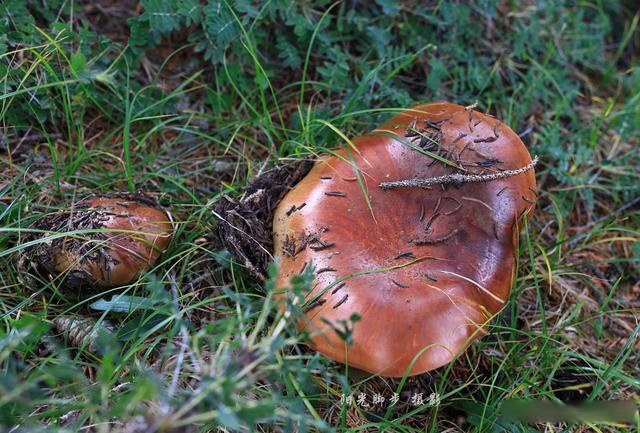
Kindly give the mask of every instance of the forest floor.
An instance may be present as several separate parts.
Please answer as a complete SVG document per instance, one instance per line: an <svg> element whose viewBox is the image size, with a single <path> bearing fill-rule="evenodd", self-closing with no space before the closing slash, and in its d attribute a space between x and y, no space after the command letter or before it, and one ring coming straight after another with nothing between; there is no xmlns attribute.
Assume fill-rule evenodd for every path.
<svg viewBox="0 0 640 433"><path fill-rule="evenodd" d="M297 2L110 0L87 2L6 0L0 6L0 348L0 431L14 432L256 431L519 432L625 432L640 428L640 421L592 423L518 423L500 417L503 401L513 398L567 402L640 399L640 16L632 1L610 2L460 2ZM271 166L330 152L348 137L364 134L402 108L435 100L447 100L494 115L519 134L531 154L541 156L536 172L538 196L535 212L521 234L517 277L507 306L489 327L487 334L447 367L406 379L388 379L362 374L345 374L345 367L307 349L292 320L281 323L273 298L273 278L257 282L212 236L218 222L211 209L220 196L239 197L248 181ZM142 190L172 212L176 236L155 266L131 284L117 289L72 291L22 265L36 222L89 194ZM383 396L385 403L373 404L373 394ZM47 233L34 242L45 242L56 234Z"/></svg>

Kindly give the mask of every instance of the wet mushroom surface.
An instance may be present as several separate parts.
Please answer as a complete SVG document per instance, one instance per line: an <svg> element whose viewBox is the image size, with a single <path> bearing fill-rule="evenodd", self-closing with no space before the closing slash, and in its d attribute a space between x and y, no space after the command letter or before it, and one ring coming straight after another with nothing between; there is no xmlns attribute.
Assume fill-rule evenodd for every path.
<svg viewBox="0 0 640 433"><path fill-rule="evenodd" d="M281 265L276 287L287 288L291 277L310 266L316 276L305 302L305 317L299 324L311 333L310 346L332 359L369 372L393 377L418 374L447 364L476 338L486 332L486 324L506 304L515 276L520 222L533 210L536 198L536 186L531 156L517 135L499 120L469 108L444 102L416 106L395 116L368 134L354 139L333 155L320 158L310 171L280 202L274 217L274 255ZM346 345L336 329L355 313L362 317L353 327L352 344ZM414 179L434 179L438 181L417 186Z"/></svg>

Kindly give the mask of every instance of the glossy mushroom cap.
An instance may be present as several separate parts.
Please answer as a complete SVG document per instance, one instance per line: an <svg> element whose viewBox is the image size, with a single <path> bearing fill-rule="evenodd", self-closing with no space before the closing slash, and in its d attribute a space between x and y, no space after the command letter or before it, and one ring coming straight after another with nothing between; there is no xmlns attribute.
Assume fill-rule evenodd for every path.
<svg viewBox="0 0 640 433"><path fill-rule="evenodd" d="M333 156L320 158L306 177L287 194L279 205L274 218L275 255L281 266L277 282L277 288L288 288L290 278L308 266L314 267L315 280L307 297L305 319L298 324L311 332L310 345L328 357L369 372L392 377L418 374L445 365L483 333L486 323L504 306L515 278L519 221L533 209L536 196L534 171L492 181L443 185L426 188L407 188L381 189L379 183L414 178L428 178L455 173L482 175L518 169L531 164L531 157L518 136L508 127L492 117L451 103L441 102L417 106L394 117L370 133L352 140L356 150L346 145ZM362 318L353 325L352 344L348 346L335 330L342 329L354 312ZM453 163L453 167L429 156L434 155Z"/></svg>
<svg viewBox="0 0 640 433"><path fill-rule="evenodd" d="M60 212L49 216L39 222L37 227L48 231L45 236L55 233L81 230L98 230L98 232L81 233L75 236L57 238L38 245L34 255L35 261L39 268L52 275L62 275L65 279L65 286L73 288L88 287L113 287L131 283L142 273L151 268L168 245L172 236L172 225L166 213L150 198L137 194L117 194L111 195L90 197L75 204L73 210Z"/></svg>

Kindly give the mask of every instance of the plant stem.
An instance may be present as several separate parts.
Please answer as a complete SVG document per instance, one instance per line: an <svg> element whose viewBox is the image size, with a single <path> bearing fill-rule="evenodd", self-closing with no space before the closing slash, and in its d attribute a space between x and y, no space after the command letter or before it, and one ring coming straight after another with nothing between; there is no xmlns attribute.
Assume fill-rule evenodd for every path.
<svg viewBox="0 0 640 433"><path fill-rule="evenodd" d="M495 173L481 175L473 174L466 174L456 173L423 179L419 178L380 183L379 187L383 189L402 188L422 188L438 185L470 183L487 182L502 179L519 175L531 170L535 167L539 159L537 154L530 163L526 166L511 170L506 170Z"/></svg>

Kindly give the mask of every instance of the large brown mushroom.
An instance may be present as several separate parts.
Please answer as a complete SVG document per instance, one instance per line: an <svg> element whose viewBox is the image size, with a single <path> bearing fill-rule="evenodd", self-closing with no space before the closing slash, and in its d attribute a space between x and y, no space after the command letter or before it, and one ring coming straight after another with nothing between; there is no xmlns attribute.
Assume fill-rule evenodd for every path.
<svg viewBox="0 0 640 433"><path fill-rule="evenodd" d="M172 236L172 225L167 213L152 199L141 194L111 194L91 196L78 202L70 209L51 214L37 222L33 228L43 231L37 236L44 241L36 242L35 247L27 252L27 258L31 260L37 272L45 276L62 277L63 286L70 288L106 288L129 284L142 273L151 268L168 245Z"/></svg>
<svg viewBox="0 0 640 433"><path fill-rule="evenodd" d="M274 217L274 253L280 264L277 287L288 288L290 278L304 269L313 269L315 280L305 302L305 319L298 325L310 331L309 345L330 358L369 372L392 377L418 374L447 364L476 338L486 332L486 323L505 306L515 277L519 225L523 217L532 211L536 199L535 178L532 169L535 164L519 137L508 127L494 118L470 108L444 102L416 106L394 117L367 135L356 138L333 155L320 158L311 170L280 202ZM352 344L346 344L338 330L355 312L362 318L353 327Z"/></svg>

